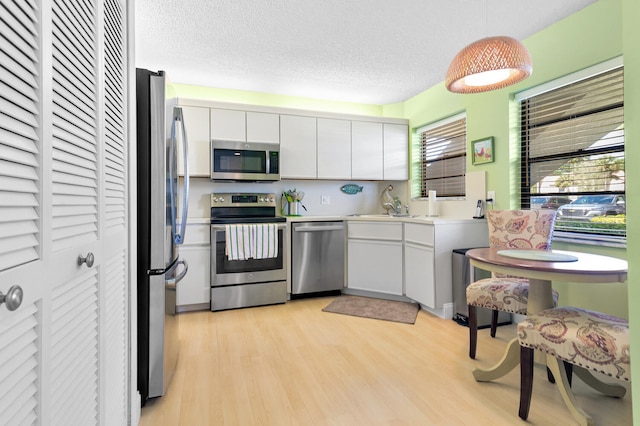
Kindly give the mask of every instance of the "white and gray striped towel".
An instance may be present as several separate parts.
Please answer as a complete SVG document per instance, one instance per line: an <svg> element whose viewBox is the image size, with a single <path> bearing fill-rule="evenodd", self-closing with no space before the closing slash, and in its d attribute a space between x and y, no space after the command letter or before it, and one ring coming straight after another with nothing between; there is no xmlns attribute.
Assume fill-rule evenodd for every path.
<svg viewBox="0 0 640 426"><path fill-rule="evenodd" d="M226 253L229 260L246 260L250 258L259 259L278 257L278 236L276 224L234 224L225 226L226 240Z"/></svg>

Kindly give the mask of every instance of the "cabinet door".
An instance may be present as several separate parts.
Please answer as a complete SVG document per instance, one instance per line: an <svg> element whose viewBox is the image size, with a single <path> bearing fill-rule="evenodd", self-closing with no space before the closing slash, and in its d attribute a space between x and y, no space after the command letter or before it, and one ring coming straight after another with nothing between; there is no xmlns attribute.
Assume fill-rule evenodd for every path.
<svg viewBox="0 0 640 426"><path fill-rule="evenodd" d="M180 256L187 261L189 268L189 272L183 279L176 288L177 305L179 309L188 305L205 304L210 302L210 291L211 287L210 280L210 248L206 246L184 246L180 247Z"/></svg>
<svg viewBox="0 0 640 426"><path fill-rule="evenodd" d="M189 166L190 176L210 176L210 137L209 108L181 106L183 111L184 123L187 135L189 151ZM182 146L178 148L178 172L180 176L184 176L184 167Z"/></svg>
<svg viewBox="0 0 640 426"><path fill-rule="evenodd" d="M348 239L348 288L397 295L402 295L403 291L402 261L403 255L402 243L393 241L376 241Z"/></svg>
<svg viewBox="0 0 640 426"><path fill-rule="evenodd" d="M176 294L178 310L190 310L188 309L182 309L189 305L202 304L208 304L210 300L210 226L205 224L188 222L185 237L185 241L183 245L179 247L180 256L186 260L189 266L188 274L183 279L176 287Z"/></svg>
<svg viewBox="0 0 640 426"><path fill-rule="evenodd" d="M408 126L403 124L389 124L385 123L383 126L384 134L384 180L408 180Z"/></svg>
<svg viewBox="0 0 640 426"><path fill-rule="evenodd" d="M211 139L233 141L246 142L246 114L244 111L220 109L213 108L211 111Z"/></svg>
<svg viewBox="0 0 640 426"><path fill-rule="evenodd" d="M317 157L316 148L316 117L280 115L281 131L280 150L281 178L317 178L317 171L316 161Z"/></svg>
<svg viewBox="0 0 640 426"><path fill-rule="evenodd" d="M277 145L280 141L280 125L279 114L256 112L246 112L246 130L247 128L246 138L247 142L273 143Z"/></svg>
<svg viewBox="0 0 640 426"><path fill-rule="evenodd" d="M352 162L351 169L351 177L355 180L381 180L384 178L383 171L383 127L381 123L352 121L351 158Z"/></svg>
<svg viewBox="0 0 640 426"><path fill-rule="evenodd" d="M351 122L346 120L329 119L317 118L317 177L320 179L351 179Z"/></svg>
<svg viewBox="0 0 640 426"><path fill-rule="evenodd" d="M410 243L405 243L404 261L405 287L405 295L410 298L430 308L436 308L435 286L434 273L434 252L433 247L426 246Z"/></svg>

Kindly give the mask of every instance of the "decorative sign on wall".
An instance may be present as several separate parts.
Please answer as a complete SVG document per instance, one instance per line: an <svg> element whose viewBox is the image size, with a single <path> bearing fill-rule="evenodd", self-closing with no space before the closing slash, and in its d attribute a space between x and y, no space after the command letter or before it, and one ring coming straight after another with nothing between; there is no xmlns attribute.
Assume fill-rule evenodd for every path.
<svg viewBox="0 0 640 426"><path fill-rule="evenodd" d="M345 184L340 188L342 192L346 194L353 195L363 191L363 186L359 186L354 184Z"/></svg>

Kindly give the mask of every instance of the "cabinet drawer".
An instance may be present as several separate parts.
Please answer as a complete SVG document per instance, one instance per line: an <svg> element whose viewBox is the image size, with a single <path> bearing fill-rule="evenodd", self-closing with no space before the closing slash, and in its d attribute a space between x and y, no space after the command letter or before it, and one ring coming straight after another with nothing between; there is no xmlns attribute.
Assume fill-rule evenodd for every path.
<svg viewBox="0 0 640 426"><path fill-rule="evenodd" d="M434 242L434 226L432 225L409 223L405 223L405 242L411 242L416 244L433 246Z"/></svg>
<svg viewBox="0 0 640 426"><path fill-rule="evenodd" d="M348 238L373 239L382 240L402 241L402 223L391 222L370 222L350 221L348 224Z"/></svg>

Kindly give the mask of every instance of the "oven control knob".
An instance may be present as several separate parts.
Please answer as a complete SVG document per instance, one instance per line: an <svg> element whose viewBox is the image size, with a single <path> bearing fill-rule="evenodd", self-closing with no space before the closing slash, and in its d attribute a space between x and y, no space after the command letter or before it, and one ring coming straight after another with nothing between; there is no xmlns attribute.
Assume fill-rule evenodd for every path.
<svg viewBox="0 0 640 426"><path fill-rule="evenodd" d="M268 199L268 201L273 202L276 200L272 197Z"/></svg>
<svg viewBox="0 0 640 426"><path fill-rule="evenodd" d="M219 201L222 203L225 201L224 197L220 197Z"/></svg>

